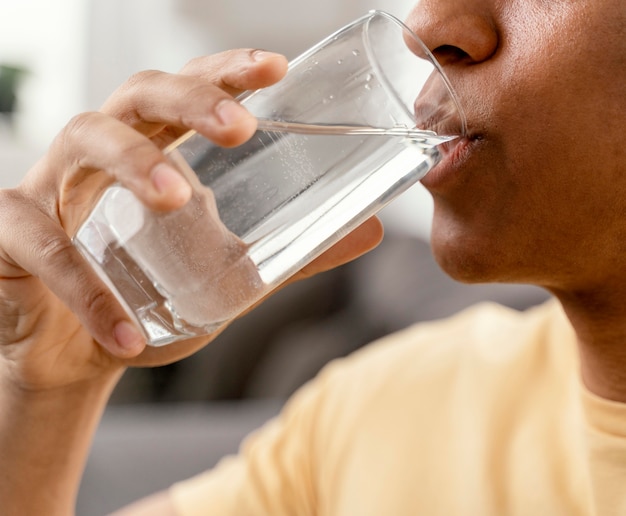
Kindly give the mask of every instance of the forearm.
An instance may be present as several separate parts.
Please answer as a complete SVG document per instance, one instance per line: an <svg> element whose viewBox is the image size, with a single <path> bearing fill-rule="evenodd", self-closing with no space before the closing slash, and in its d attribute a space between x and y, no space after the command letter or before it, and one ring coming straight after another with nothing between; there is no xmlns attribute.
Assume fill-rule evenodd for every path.
<svg viewBox="0 0 626 516"><path fill-rule="evenodd" d="M73 514L76 495L93 436L111 391L121 374L121 370L93 381L45 392L24 391L4 381L0 390L0 503L1 513L6 516L36 516L44 514L48 516L67 516Z"/></svg>

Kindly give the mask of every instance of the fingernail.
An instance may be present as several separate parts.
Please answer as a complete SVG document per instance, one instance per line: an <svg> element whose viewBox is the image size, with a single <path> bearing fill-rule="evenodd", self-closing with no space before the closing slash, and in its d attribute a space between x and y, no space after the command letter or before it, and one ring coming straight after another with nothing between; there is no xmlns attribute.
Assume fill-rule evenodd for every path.
<svg viewBox="0 0 626 516"><path fill-rule="evenodd" d="M278 57L282 57L281 54L276 53L263 50L256 50L252 52L252 57L254 61L260 62L265 60L274 58Z"/></svg>
<svg viewBox="0 0 626 516"><path fill-rule="evenodd" d="M151 181L154 187L160 194L177 195L183 197L188 197L191 193L191 187L181 174L176 169L165 163L161 162L154 167L150 174Z"/></svg>
<svg viewBox="0 0 626 516"><path fill-rule="evenodd" d="M118 345L125 350L135 350L140 347L143 347L144 341L142 334L139 331L134 325L127 321L120 321L114 328L114 337Z"/></svg>
<svg viewBox="0 0 626 516"><path fill-rule="evenodd" d="M234 100L227 99L221 101L216 107L216 114L223 125L232 125L251 117L251 116L247 110Z"/></svg>

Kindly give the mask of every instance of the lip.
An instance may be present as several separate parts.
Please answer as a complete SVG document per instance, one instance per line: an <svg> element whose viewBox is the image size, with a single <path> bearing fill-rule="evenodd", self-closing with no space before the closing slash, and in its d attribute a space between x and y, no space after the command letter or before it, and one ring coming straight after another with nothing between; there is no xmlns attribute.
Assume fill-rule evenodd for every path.
<svg viewBox="0 0 626 516"><path fill-rule="evenodd" d="M420 181L425 188L432 192L445 190L451 187L460 180L462 168L474 153L482 138L475 136L464 136L442 144L438 147L441 154L441 161L430 171Z"/></svg>

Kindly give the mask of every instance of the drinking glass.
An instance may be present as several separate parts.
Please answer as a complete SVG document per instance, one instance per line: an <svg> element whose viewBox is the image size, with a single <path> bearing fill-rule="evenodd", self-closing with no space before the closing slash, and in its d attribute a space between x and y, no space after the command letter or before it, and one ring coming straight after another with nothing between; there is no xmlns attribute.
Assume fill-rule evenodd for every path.
<svg viewBox="0 0 626 516"><path fill-rule="evenodd" d="M385 12L372 11L328 37L291 62L283 80L273 86L241 95L238 100L260 121L257 132L247 143L235 148L224 149L191 131L165 150L169 158L194 188L192 198L183 208L167 213L152 211L143 206L129 190L117 184L108 188L72 239L139 326L150 345L158 346L193 336L209 334L241 313L420 179L440 161L439 145L464 133L464 116L447 78L428 49L404 24Z"/></svg>

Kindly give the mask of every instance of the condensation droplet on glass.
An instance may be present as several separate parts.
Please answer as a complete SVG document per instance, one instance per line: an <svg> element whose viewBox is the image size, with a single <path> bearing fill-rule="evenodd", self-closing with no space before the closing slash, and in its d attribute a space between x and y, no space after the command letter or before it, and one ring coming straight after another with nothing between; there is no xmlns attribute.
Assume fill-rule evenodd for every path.
<svg viewBox="0 0 626 516"><path fill-rule="evenodd" d="M272 187L274 188L269 188L264 194L266 199L269 200L276 196L276 195L279 191L278 187Z"/></svg>
<svg viewBox="0 0 626 516"><path fill-rule="evenodd" d="M373 79L373 75L370 73L368 73L365 78L366 81L368 82L372 80Z"/></svg>
<svg viewBox="0 0 626 516"><path fill-rule="evenodd" d="M352 49L352 53L354 56L358 56L360 55L360 51L358 49L354 49L353 51Z"/></svg>
<svg viewBox="0 0 626 516"><path fill-rule="evenodd" d="M364 87L367 90L371 90L371 85L369 84L365 84Z"/></svg>
<svg viewBox="0 0 626 516"><path fill-rule="evenodd" d="M343 61L342 59L338 59L337 62L338 65L340 65L344 62Z"/></svg>

